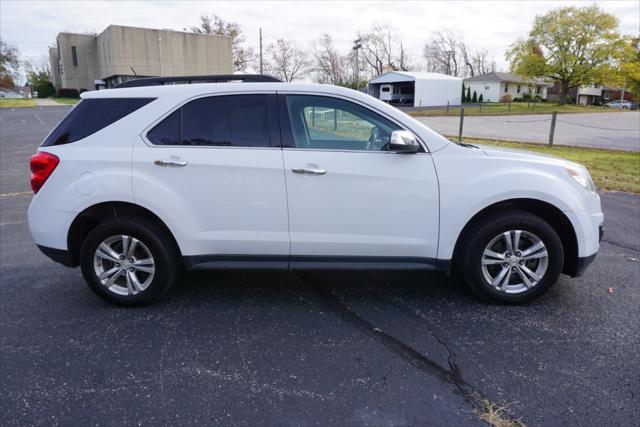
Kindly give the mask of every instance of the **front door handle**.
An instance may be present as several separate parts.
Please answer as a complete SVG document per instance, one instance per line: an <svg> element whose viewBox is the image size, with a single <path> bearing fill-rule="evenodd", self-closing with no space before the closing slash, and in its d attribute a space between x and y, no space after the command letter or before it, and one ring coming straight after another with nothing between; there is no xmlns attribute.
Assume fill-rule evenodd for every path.
<svg viewBox="0 0 640 427"><path fill-rule="evenodd" d="M187 161L179 160L158 160L154 161L154 164L160 166L166 166L183 167L187 165L188 163Z"/></svg>
<svg viewBox="0 0 640 427"><path fill-rule="evenodd" d="M321 175L326 174L326 170L325 169L317 168L294 168L293 167L292 172L300 174L306 174Z"/></svg>

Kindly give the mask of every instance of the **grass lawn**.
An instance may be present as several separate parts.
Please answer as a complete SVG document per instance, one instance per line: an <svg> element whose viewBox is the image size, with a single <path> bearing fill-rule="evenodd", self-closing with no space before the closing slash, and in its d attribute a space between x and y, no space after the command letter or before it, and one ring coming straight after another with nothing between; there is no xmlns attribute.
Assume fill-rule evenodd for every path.
<svg viewBox="0 0 640 427"><path fill-rule="evenodd" d="M57 97L53 97L52 100L60 104L74 105L80 101L80 98L71 98Z"/></svg>
<svg viewBox="0 0 640 427"><path fill-rule="evenodd" d="M0 98L0 108L4 108L35 107L36 103L35 99L25 98Z"/></svg>
<svg viewBox="0 0 640 427"><path fill-rule="evenodd" d="M479 107L475 105L469 106L464 106L465 116L513 115L534 114L549 114L554 111L561 113L578 113L627 112L630 110L624 110L571 104L562 106L552 103L535 103L535 109L533 103L529 104L525 102L519 102L517 103L512 103L510 110L508 104L499 103L483 104L481 112ZM412 116L460 116L460 108L452 108L447 112L446 108L438 109L427 109L420 111L414 111L407 113Z"/></svg>
<svg viewBox="0 0 640 427"><path fill-rule="evenodd" d="M561 157L582 164L588 168L598 188L602 190L610 190L640 193L640 153L623 151L555 145L551 147L541 144L525 143L469 138L462 138L465 142L476 144L493 145L530 151Z"/></svg>

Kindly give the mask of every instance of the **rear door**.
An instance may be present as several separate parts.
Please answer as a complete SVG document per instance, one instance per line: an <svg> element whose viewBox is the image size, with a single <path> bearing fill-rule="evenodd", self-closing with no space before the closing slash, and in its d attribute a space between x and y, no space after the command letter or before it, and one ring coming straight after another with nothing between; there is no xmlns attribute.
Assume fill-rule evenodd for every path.
<svg viewBox="0 0 640 427"><path fill-rule="evenodd" d="M342 98L304 94L287 94L279 98L283 132L283 151L289 210L291 249L291 265L295 267L306 261L325 260L340 262L360 261L403 262L427 265L436 257L439 221L437 176L430 154L424 150L415 154L396 154L386 150L392 130L402 129L401 125L363 105Z"/></svg>
<svg viewBox="0 0 640 427"><path fill-rule="evenodd" d="M160 214L176 236L183 256L199 256L192 261L213 266L217 262L231 264L270 255L270 260L287 267L289 247L287 209L275 94L261 93L245 93L203 97L190 101L170 112L145 131L136 142L133 157L133 191L136 202Z"/></svg>

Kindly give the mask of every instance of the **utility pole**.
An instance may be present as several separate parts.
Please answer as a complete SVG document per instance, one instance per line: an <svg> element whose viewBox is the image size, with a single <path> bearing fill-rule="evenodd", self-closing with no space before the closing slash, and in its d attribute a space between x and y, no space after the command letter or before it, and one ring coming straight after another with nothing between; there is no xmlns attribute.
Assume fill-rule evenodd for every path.
<svg viewBox="0 0 640 427"><path fill-rule="evenodd" d="M356 68L355 66L356 76L356 90L360 91L359 90L359 85L360 81L359 72L360 67L359 58L359 49L362 47L361 42L361 38L359 38L354 41L354 47L352 48L355 52Z"/></svg>
<svg viewBox="0 0 640 427"><path fill-rule="evenodd" d="M262 33L262 29L260 26L259 33L259 55L260 71L261 76L263 73L263 50Z"/></svg>
<svg viewBox="0 0 640 427"><path fill-rule="evenodd" d="M159 59L159 75L161 78L163 74L162 71L163 66L162 61L162 53L161 38L161 34L159 30L158 29L158 33L157 37L158 41Z"/></svg>

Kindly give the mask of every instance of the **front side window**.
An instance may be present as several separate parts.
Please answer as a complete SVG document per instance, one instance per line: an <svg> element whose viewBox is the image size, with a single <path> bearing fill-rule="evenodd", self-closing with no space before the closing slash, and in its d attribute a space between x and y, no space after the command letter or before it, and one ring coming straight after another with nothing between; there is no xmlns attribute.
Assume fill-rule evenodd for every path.
<svg viewBox="0 0 640 427"><path fill-rule="evenodd" d="M517 85L517 93L520 93L521 91L521 85Z"/></svg>
<svg viewBox="0 0 640 427"><path fill-rule="evenodd" d="M228 96L216 96L197 99L186 104L168 116L147 133L147 137L154 145L187 145L237 147L270 147L270 137L269 112L267 100L267 95L232 95Z"/></svg>
<svg viewBox="0 0 640 427"><path fill-rule="evenodd" d="M505 87L504 92L507 93L508 91L508 84L504 84L506 85L503 87Z"/></svg>
<svg viewBox="0 0 640 427"><path fill-rule="evenodd" d="M288 117L291 125L292 141L286 145L301 148L340 150L354 150L387 151L390 138L392 131L402 129L392 122L376 113L360 105L340 99L328 97L300 95L287 95L287 101Z"/></svg>

